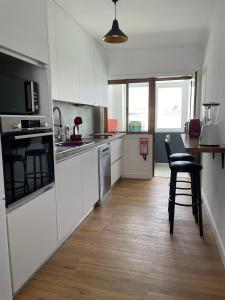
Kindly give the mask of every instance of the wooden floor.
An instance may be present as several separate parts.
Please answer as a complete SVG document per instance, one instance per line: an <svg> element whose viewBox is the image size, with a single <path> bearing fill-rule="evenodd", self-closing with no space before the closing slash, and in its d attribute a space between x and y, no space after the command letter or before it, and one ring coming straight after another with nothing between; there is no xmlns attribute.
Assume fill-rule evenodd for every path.
<svg viewBox="0 0 225 300"><path fill-rule="evenodd" d="M204 239L200 238L197 226L194 222L190 208L176 207L174 236L170 236L169 232L167 206L168 186L168 179L162 178L156 178L151 181L123 180L119 181L114 188L112 194L102 207L97 208L79 227L43 268L33 278L14 299L18 300L141 300L145 299L152 300L208 300L225 299L225 272L209 224L204 214Z"/></svg>

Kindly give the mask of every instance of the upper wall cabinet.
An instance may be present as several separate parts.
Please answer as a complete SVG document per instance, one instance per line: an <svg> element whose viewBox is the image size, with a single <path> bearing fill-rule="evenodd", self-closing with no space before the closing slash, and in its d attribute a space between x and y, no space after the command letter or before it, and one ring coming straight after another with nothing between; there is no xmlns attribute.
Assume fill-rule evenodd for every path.
<svg viewBox="0 0 225 300"><path fill-rule="evenodd" d="M105 53L100 45L96 43L95 45L94 60L94 97L95 101L94 105L107 107L108 105L108 86L107 65L107 58L106 53Z"/></svg>
<svg viewBox="0 0 225 300"><path fill-rule="evenodd" d="M17 1L13 0L0 0L0 26L1 30L0 39L0 46L16 52L38 61L45 63L48 63L48 40L47 29L46 6L46 0L21 0Z"/></svg>
<svg viewBox="0 0 225 300"><path fill-rule="evenodd" d="M49 38L50 44L50 63L51 75L52 97L54 99L69 102L92 105L107 106L107 59L103 48L99 45L96 42L69 14L53 1L49 0L48 9Z"/></svg>

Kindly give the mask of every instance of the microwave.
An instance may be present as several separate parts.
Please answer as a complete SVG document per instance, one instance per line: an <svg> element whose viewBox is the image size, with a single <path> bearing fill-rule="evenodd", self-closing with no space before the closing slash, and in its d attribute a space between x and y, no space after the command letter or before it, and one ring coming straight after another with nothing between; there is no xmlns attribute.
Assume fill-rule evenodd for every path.
<svg viewBox="0 0 225 300"><path fill-rule="evenodd" d="M0 114L20 115L33 114L37 114L39 111L39 101L38 82L31 81L16 77L4 74L0 74Z"/></svg>

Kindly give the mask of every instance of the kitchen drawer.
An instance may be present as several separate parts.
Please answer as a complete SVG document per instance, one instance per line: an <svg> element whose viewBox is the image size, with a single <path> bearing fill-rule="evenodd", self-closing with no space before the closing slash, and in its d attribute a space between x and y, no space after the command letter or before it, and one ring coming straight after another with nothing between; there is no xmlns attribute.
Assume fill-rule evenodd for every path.
<svg viewBox="0 0 225 300"><path fill-rule="evenodd" d="M111 185L112 187L121 176L122 174L122 158L120 158L111 165Z"/></svg>
<svg viewBox="0 0 225 300"><path fill-rule="evenodd" d="M111 143L111 164L115 162L117 160L122 157L122 146L123 140L121 139L117 139L119 140L116 140L112 142Z"/></svg>

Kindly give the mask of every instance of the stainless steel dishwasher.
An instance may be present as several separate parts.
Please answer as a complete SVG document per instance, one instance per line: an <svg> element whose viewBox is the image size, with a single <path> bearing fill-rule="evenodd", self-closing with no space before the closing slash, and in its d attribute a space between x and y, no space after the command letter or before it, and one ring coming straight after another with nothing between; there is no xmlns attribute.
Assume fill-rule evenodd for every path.
<svg viewBox="0 0 225 300"><path fill-rule="evenodd" d="M100 147L98 151L99 167L99 200L97 204L101 206L102 202L106 199L111 190L111 148L109 143L107 143Z"/></svg>

